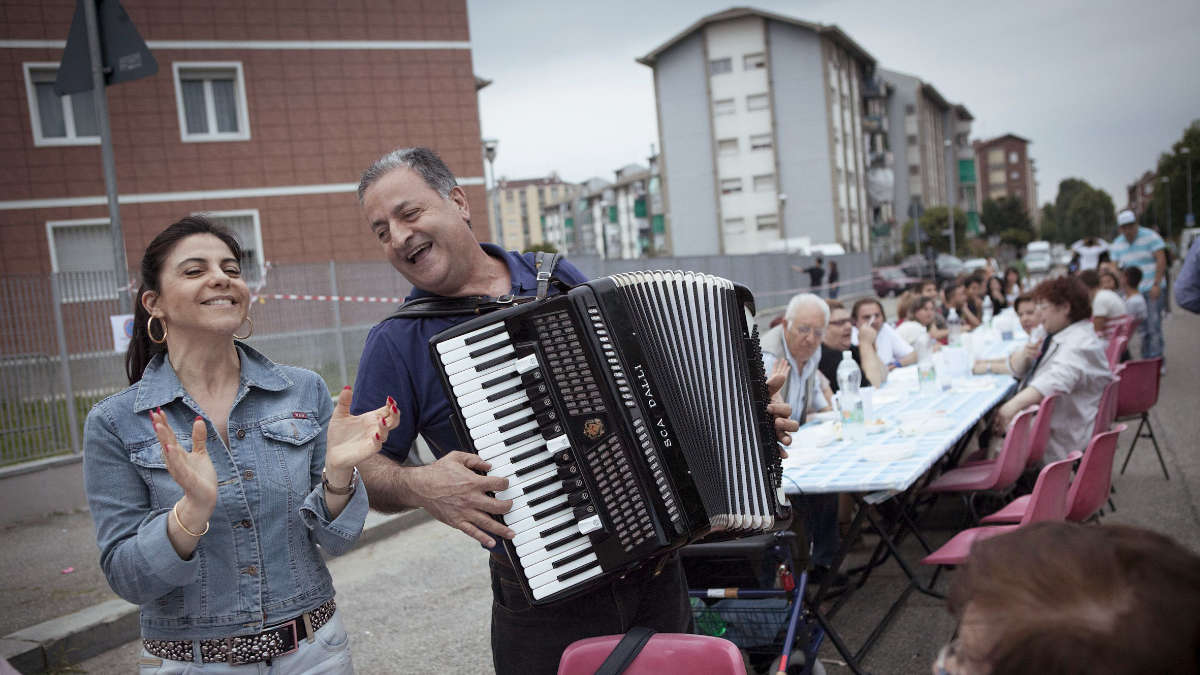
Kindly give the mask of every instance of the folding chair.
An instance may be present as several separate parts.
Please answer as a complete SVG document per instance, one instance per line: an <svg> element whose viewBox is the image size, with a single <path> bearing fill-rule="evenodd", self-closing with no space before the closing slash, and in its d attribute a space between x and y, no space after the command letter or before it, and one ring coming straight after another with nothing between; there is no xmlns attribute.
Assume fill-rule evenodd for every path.
<svg viewBox="0 0 1200 675"><path fill-rule="evenodd" d="M922 564L943 566L960 564L968 558L972 546L976 542L1009 532L1032 523L1047 520L1063 520L1066 513L1066 499L1073 462L1082 455L1076 450L1063 460L1047 464L1040 472L1027 508L1018 524L976 527L959 532L941 547L921 560Z"/></svg>
<svg viewBox="0 0 1200 675"><path fill-rule="evenodd" d="M1169 480L1169 474L1152 428L1148 412L1156 405L1159 393L1162 357L1124 362L1116 372L1121 378L1116 404L1115 419L1119 421L1128 421L1138 419L1139 423L1120 473L1124 474L1138 440L1145 435L1151 439L1165 479ZM1148 433L1142 434L1143 427Z"/></svg>
<svg viewBox="0 0 1200 675"><path fill-rule="evenodd" d="M979 521L974 506L974 496L980 492L1008 490L1016 481L1026 466L1030 451L1031 424L1038 406L1031 406L1017 415L1012 421L999 454L994 461L983 462L949 470L937 477L923 491L927 493L961 493L968 510L971 524Z"/></svg>
<svg viewBox="0 0 1200 675"><path fill-rule="evenodd" d="M732 642L718 637L672 633L655 633L623 672L627 675L656 675L660 673L712 673L716 675L745 675L746 671L740 651ZM575 641L566 648L559 662L558 675L593 675L624 636L620 635L607 635Z"/></svg>
<svg viewBox="0 0 1200 675"><path fill-rule="evenodd" d="M1120 335L1114 334L1110 339L1106 352L1106 356L1110 370L1115 370L1120 362L1120 358L1128 342L1129 337L1122 334Z"/></svg>

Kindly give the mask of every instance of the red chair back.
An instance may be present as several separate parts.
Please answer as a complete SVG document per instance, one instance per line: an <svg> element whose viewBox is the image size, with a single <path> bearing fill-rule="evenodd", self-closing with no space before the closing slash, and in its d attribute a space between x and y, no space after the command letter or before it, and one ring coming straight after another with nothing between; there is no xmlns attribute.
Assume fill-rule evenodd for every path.
<svg viewBox="0 0 1200 675"><path fill-rule="evenodd" d="M1113 464L1119 434L1126 429L1126 425L1120 424L1113 429L1094 436L1084 453L1083 458L1067 493L1067 520L1079 522L1085 521L1098 511L1109 498Z"/></svg>
<svg viewBox="0 0 1200 675"><path fill-rule="evenodd" d="M1038 405L1036 417L1033 423L1031 434L1029 457L1027 461L1027 466L1033 466L1041 463L1048 440L1052 419L1053 412L1062 394L1055 393L1044 398Z"/></svg>
<svg viewBox="0 0 1200 675"><path fill-rule="evenodd" d="M1074 462L1082 455L1079 451L1074 451L1065 459L1047 464L1039 474L1027 507L1018 526L1023 526L1042 521L1060 521L1064 519L1067 511L1067 500L1068 486Z"/></svg>
<svg viewBox="0 0 1200 675"><path fill-rule="evenodd" d="M1128 361L1123 364L1118 372L1122 380L1117 397L1115 418L1119 419L1147 412L1156 404L1159 393L1160 375L1163 358L1158 358Z"/></svg>
<svg viewBox="0 0 1200 675"><path fill-rule="evenodd" d="M1123 334L1115 334L1111 337L1106 351L1106 355L1110 370L1115 370L1120 363L1120 358L1128 342L1129 337Z"/></svg>
<svg viewBox="0 0 1200 675"><path fill-rule="evenodd" d="M746 671L739 649L730 641L716 637L686 634L655 633L624 672L628 675L656 675L660 673L712 673L716 675L744 675ZM593 675L623 636L609 635L575 641L564 651L559 664L558 675Z"/></svg>
<svg viewBox="0 0 1200 675"><path fill-rule="evenodd" d="M993 489L1004 488L1014 483L1023 471L1027 463L1031 447L1030 441L1032 422L1038 406L1031 406L1018 414L1012 421L999 455L994 463L989 482L992 486L980 489Z"/></svg>
<svg viewBox="0 0 1200 675"><path fill-rule="evenodd" d="M1098 405L1092 437L1110 430L1117 413L1117 400L1122 380L1120 366L1113 379L1105 386Z"/></svg>

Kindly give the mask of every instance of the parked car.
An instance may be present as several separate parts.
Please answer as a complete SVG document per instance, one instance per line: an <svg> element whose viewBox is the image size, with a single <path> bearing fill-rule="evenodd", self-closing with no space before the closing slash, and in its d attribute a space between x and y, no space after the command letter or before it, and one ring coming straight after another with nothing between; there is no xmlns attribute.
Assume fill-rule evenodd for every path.
<svg viewBox="0 0 1200 675"><path fill-rule="evenodd" d="M949 254L941 253L936 256L936 272L931 272L928 259L922 256L913 255L902 260L899 266L905 274L920 279L934 278L939 284L947 280L955 278L963 273L963 264L961 260Z"/></svg>
<svg viewBox="0 0 1200 675"><path fill-rule="evenodd" d="M988 263L987 258L973 258L963 261L963 273L969 274L986 267Z"/></svg>
<svg viewBox="0 0 1200 675"><path fill-rule="evenodd" d="M1027 271L1031 275L1044 275L1048 273L1053 265L1053 261L1051 255L1051 248L1049 242L1043 241L1035 241L1028 244L1026 249L1026 253L1024 259Z"/></svg>
<svg viewBox="0 0 1200 675"><path fill-rule="evenodd" d="M874 268L872 272L874 290L878 297L886 297L890 295L896 295L920 282L920 278L908 276L899 266Z"/></svg>

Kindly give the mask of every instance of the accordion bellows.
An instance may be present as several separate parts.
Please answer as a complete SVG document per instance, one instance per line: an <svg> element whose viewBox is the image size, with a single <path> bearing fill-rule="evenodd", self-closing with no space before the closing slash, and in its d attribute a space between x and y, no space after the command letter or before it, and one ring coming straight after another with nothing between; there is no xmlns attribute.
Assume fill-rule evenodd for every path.
<svg viewBox="0 0 1200 675"><path fill-rule="evenodd" d="M455 412L455 427L463 448L491 462L489 474L507 477L510 486L495 496L515 501L510 512L500 517L518 536L504 544L531 603L541 604L574 595L682 545L714 533L724 538L754 535L786 526L790 513L780 488L781 462L767 399L761 352L753 319L753 297L747 288L716 276L676 271L622 273L581 284L565 294L514 306L458 325L431 338L430 349Z"/></svg>

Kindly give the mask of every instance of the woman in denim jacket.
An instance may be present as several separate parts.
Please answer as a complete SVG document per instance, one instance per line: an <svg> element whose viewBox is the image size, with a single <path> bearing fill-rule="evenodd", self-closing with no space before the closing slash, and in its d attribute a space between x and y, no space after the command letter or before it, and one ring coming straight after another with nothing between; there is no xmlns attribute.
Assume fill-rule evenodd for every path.
<svg viewBox="0 0 1200 675"><path fill-rule="evenodd" d="M125 360L131 387L96 404L85 424L85 481L105 575L116 594L141 606L142 672L352 673L347 634L333 605L334 588L318 547L334 555L347 551L361 532L368 509L367 494L354 465L377 452L399 415L391 400L378 411L351 417L349 387L333 403L323 380L312 371L277 365L239 341L235 332L248 321L249 290L240 273L241 250L234 236L202 217L188 217L170 226L152 241L143 257L133 339Z"/></svg>

